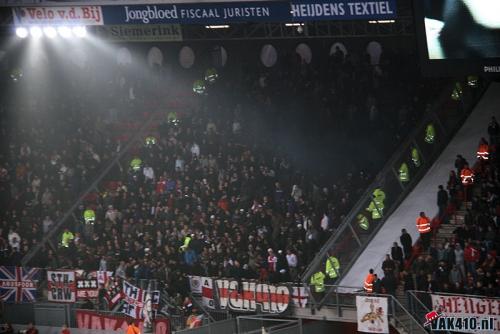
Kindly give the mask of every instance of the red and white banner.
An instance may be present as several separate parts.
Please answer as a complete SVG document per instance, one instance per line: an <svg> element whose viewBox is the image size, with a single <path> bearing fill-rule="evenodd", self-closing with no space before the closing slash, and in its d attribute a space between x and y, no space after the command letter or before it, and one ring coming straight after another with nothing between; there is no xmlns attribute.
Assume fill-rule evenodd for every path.
<svg viewBox="0 0 500 334"><path fill-rule="evenodd" d="M216 282L218 294L218 300L220 308L224 309L228 308L235 311L245 311L254 312L259 310L263 313L281 313L287 310L291 299L291 294L289 286L285 285L281 285L263 284L254 282L246 281L241 282L241 288L237 280L218 279Z"/></svg>
<svg viewBox="0 0 500 334"><path fill-rule="evenodd" d="M496 333L500 332L500 298L493 299L493 298L472 297L457 295L443 295L431 294L432 306L434 310L439 310L447 317L477 317L479 319L494 317L495 319L494 323ZM471 332L469 331L463 331L455 329L458 332Z"/></svg>
<svg viewBox="0 0 500 334"><path fill-rule="evenodd" d="M107 285L113 276L113 272L111 271L96 271L95 274L98 284Z"/></svg>
<svg viewBox="0 0 500 334"><path fill-rule="evenodd" d="M202 292L202 305L209 308L214 309L215 309L214 295L213 286L213 282L212 278L206 277L202 277L202 282L201 286Z"/></svg>
<svg viewBox="0 0 500 334"><path fill-rule="evenodd" d="M160 298L160 292L155 290L150 292L150 296L147 296L147 290L141 289L125 281L123 283L123 291L122 289L123 299L124 303L122 308L122 312L127 315L136 319L143 319L145 316L144 312L148 311L153 314L152 318L154 318L155 313L159 306ZM149 297L150 310L146 310L146 301Z"/></svg>
<svg viewBox="0 0 500 334"><path fill-rule="evenodd" d="M76 290L75 271L47 271L48 296L48 300L54 302L68 303L72 303L76 301Z"/></svg>
<svg viewBox="0 0 500 334"><path fill-rule="evenodd" d="M388 314L388 303L387 298L383 297L356 296L357 320L357 328L359 332L372 333L389 333Z"/></svg>
<svg viewBox="0 0 500 334"><path fill-rule="evenodd" d="M126 316L104 315L98 313L94 311L87 311L77 310L76 315L77 327L81 329L104 330L108 330L119 331L123 333L127 330L128 325ZM157 334L170 334L171 332L169 319L161 318L154 319L153 328L153 332ZM142 334L144 332L143 325L143 321L140 320L136 322Z"/></svg>
<svg viewBox="0 0 500 334"><path fill-rule="evenodd" d="M16 25L104 25L102 11L100 6L66 6L64 7L18 7L12 8L14 23Z"/></svg>
<svg viewBox="0 0 500 334"><path fill-rule="evenodd" d="M97 279L77 279L76 283L77 285L77 297L76 295L77 300L94 299L98 298L98 288Z"/></svg>
<svg viewBox="0 0 500 334"><path fill-rule="evenodd" d="M293 287L292 297L293 305L296 307L305 308L308 301L308 290L304 287Z"/></svg>

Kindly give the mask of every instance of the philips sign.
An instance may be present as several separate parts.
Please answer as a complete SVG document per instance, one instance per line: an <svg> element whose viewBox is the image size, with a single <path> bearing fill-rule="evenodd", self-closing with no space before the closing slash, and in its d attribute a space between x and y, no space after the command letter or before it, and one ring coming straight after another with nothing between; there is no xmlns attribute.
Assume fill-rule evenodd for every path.
<svg viewBox="0 0 500 334"><path fill-rule="evenodd" d="M484 66L484 73L500 73L500 65L496 66Z"/></svg>

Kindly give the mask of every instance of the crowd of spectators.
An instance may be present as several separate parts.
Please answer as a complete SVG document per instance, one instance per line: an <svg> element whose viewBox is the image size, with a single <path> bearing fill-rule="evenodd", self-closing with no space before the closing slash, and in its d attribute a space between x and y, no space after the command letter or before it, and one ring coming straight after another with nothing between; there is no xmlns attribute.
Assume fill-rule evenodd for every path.
<svg viewBox="0 0 500 334"><path fill-rule="evenodd" d="M113 271L116 277L128 279L159 279L179 306L188 291L185 276L189 274L257 279L271 282L294 280L340 223L409 127L419 116L418 110L425 108L428 92L412 73L415 69L400 56L383 57L380 66L372 66L368 57L346 55L338 49L325 64L305 64L296 54L287 57L281 68L261 70L251 66L245 71L221 70L219 81L209 87L206 95L196 97L199 106L163 120L148 136L156 138L127 154L128 161L107 180L112 180L75 212L76 219L63 227L72 234L55 250L47 247L31 261L42 268L77 268L85 270ZM22 256L51 229L80 192L121 149L120 133L112 135L113 125L137 119L150 99L162 93L140 91L141 84L124 84L125 79L115 74L103 91L89 80L68 84L62 81L61 90L66 93L46 96L44 102L36 99L15 100L3 109L2 142L10 144L0 158L3 214L1 235L2 264L19 265ZM87 208L96 211L95 222L86 224L83 217ZM136 157L142 159L138 169L127 164ZM12 118L15 110L22 110L14 128ZM360 147L366 148L362 154L351 154ZM88 103L99 99L101 107Z"/></svg>
<svg viewBox="0 0 500 334"><path fill-rule="evenodd" d="M445 238L443 242L436 238L426 253L418 244L412 249L412 241L408 234L403 232L401 239L404 251L396 242L383 264L384 276L376 285L375 292L384 292L395 294L399 281L405 290L417 290L433 293L437 292L497 297L500 293L500 265L498 259L500 248L499 232L500 203L499 199L500 179L500 161L497 152L500 128L494 116L488 126L489 140L489 150L488 159L479 156L474 165L474 185L465 190L460 179L460 171L469 163L459 154L455 163L456 171L451 171L446 188L439 186L437 203L441 214L436 217L442 224L448 224L453 217L447 214L453 212L453 208L461 208L465 211L464 224L460 224L454 229L452 238ZM406 261L412 256L412 251L424 251L411 263ZM483 137L480 143L488 143Z"/></svg>

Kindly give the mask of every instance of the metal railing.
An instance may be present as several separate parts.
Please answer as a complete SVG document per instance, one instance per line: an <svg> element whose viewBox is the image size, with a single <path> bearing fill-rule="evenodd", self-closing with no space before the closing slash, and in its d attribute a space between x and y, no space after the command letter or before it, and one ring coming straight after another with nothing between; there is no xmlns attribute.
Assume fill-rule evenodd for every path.
<svg viewBox="0 0 500 334"><path fill-rule="evenodd" d="M323 271L330 252L341 262L341 268L335 282L339 282L352 266L362 252L384 223L386 218L391 214L425 174L433 161L442 151L465 120L475 104L487 88L487 84L481 84L474 88L468 86L462 81L463 93L459 101L451 100L452 87L445 89L431 108L427 110L426 114L389 160L375 179L345 218L339 227L321 249L310 263L302 276L302 282L308 284L311 276L318 271ZM374 219L366 209L373 200L372 194L376 188L382 189L386 195L381 219ZM407 183L400 180L398 172L403 162L408 164L410 179ZM436 132L432 144L425 141L426 126L432 123ZM362 229L357 217L361 214L368 218L370 227L366 230ZM412 150L416 150L420 158L420 165L412 164Z"/></svg>
<svg viewBox="0 0 500 334"><path fill-rule="evenodd" d="M428 333L419 320L420 319L414 317L410 311L403 305L399 301L395 296L384 294L366 294L361 287L328 285L326 286L328 293L325 294L323 304L320 306L332 308L336 311L338 317L342 317L345 311L356 311L356 296L379 297L385 297L388 301L388 315L390 324L394 327L399 330L403 329L407 333ZM344 291L359 291L354 293ZM310 296L314 298L315 293Z"/></svg>

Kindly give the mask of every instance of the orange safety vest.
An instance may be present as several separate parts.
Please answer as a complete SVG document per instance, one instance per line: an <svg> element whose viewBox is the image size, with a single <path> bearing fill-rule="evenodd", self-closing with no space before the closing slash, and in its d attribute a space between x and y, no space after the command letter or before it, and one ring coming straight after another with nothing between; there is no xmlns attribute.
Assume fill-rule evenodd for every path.
<svg viewBox="0 0 500 334"><path fill-rule="evenodd" d="M488 160L489 158L489 146L486 144L480 144L478 149L477 152L477 158L479 159Z"/></svg>
<svg viewBox="0 0 500 334"><path fill-rule="evenodd" d="M133 324L132 324L130 325L129 325L127 329L126 334L140 334L140 330L139 327L138 327Z"/></svg>
<svg viewBox="0 0 500 334"><path fill-rule="evenodd" d="M419 217L416 222L416 226L419 233L423 234L427 233L431 231L431 227L430 220L428 217Z"/></svg>
<svg viewBox="0 0 500 334"><path fill-rule="evenodd" d="M365 279L364 284L364 290L369 293L372 293L373 291L374 274L368 274Z"/></svg>
<svg viewBox="0 0 500 334"><path fill-rule="evenodd" d="M461 181L463 185L471 185L474 181L474 175L473 171L469 168L465 168L463 169L462 169L460 177L461 177Z"/></svg>

